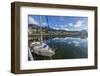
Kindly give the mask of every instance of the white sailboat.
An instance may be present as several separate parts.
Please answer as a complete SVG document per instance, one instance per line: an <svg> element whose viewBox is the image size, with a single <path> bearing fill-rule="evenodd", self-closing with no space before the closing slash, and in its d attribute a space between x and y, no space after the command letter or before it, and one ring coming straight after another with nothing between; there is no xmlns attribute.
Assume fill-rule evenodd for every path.
<svg viewBox="0 0 100 76"><path fill-rule="evenodd" d="M41 36L40 37L40 41L34 42L36 41L32 42L31 47L33 47L32 53L33 52L38 55L52 57L55 53L55 51L50 48L43 40L42 28L41 17L40 15L40 29L41 33L40 31Z"/></svg>

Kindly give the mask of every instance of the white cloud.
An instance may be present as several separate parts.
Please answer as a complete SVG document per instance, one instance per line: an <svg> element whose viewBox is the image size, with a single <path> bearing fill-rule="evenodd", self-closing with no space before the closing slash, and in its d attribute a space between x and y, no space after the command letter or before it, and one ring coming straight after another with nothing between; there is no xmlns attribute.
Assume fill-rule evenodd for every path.
<svg viewBox="0 0 100 76"><path fill-rule="evenodd" d="M29 24L34 24L39 25L39 24L34 18L30 17L28 18Z"/></svg>
<svg viewBox="0 0 100 76"><path fill-rule="evenodd" d="M87 29L87 25L86 25L84 20L79 20L77 21L75 22L77 23L68 23L68 25L62 25L60 28L60 29L73 31L79 31L83 29Z"/></svg>
<svg viewBox="0 0 100 76"><path fill-rule="evenodd" d="M72 44L73 42L76 47L80 46L80 42L78 41L74 41L76 40L72 41Z"/></svg>
<svg viewBox="0 0 100 76"><path fill-rule="evenodd" d="M68 28L68 25L63 25L62 24L63 28Z"/></svg>
<svg viewBox="0 0 100 76"><path fill-rule="evenodd" d="M72 26L73 26L73 23L70 23L67 25Z"/></svg>
<svg viewBox="0 0 100 76"><path fill-rule="evenodd" d="M86 24L84 20L79 20L77 21L75 22L77 23L69 23L66 25L57 25L57 24L52 27L53 29L60 30L72 31L76 31L87 30L88 29L87 22Z"/></svg>
<svg viewBox="0 0 100 76"><path fill-rule="evenodd" d="M60 28L54 27L53 28L53 29L58 30L60 30Z"/></svg>
<svg viewBox="0 0 100 76"><path fill-rule="evenodd" d="M42 26L47 26L47 23L46 22L42 22Z"/></svg>
<svg viewBox="0 0 100 76"><path fill-rule="evenodd" d="M58 30L64 30L68 31L69 30L67 26L68 25L56 25L58 24L55 25L51 28Z"/></svg>
<svg viewBox="0 0 100 76"><path fill-rule="evenodd" d="M70 23L68 24L70 28L70 30L77 31L83 30L87 30L88 28L88 27L85 22L86 21L81 20L77 21L74 25L74 23Z"/></svg>
<svg viewBox="0 0 100 76"><path fill-rule="evenodd" d="M75 25L74 26L75 28L79 28L83 26L84 21L77 21Z"/></svg>
<svg viewBox="0 0 100 76"><path fill-rule="evenodd" d="M56 27L58 27L57 23L55 26Z"/></svg>
<svg viewBox="0 0 100 76"><path fill-rule="evenodd" d="M68 31L69 30L68 25L62 25L61 29L64 30Z"/></svg>
<svg viewBox="0 0 100 76"><path fill-rule="evenodd" d="M69 29L68 28L64 28L64 30L68 31Z"/></svg>

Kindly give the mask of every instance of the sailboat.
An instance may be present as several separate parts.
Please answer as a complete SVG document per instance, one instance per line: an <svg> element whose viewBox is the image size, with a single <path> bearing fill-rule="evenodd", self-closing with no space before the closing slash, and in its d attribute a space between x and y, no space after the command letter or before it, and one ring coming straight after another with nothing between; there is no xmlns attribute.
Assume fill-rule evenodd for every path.
<svg viewBox="0 0 100 76"><path fill-rule="evenodd" d="M32 52L33 52L38 55L44 56L51 57L55 54L55 51L47 45L45 41L43 41L42 27L41 19L41 15L40 17L40 33L41 37L40 35L40 41L33 41L31 44L31 45L33 48Z"/></svg>

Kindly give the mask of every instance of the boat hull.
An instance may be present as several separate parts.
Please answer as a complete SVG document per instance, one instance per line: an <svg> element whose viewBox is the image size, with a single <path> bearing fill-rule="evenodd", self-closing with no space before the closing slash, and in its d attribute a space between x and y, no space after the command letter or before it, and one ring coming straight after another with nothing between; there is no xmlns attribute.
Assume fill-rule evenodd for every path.
<svg viewBox="0 0 100 76"><path fill-rule="evenodd" d="M33 52L38 55L47 56L51 57L52 56L55 54L55 50L54 52L47 44L38 42L34 42L33 45ZM45 47L44 48L44 46L45 46Z"/></svg>

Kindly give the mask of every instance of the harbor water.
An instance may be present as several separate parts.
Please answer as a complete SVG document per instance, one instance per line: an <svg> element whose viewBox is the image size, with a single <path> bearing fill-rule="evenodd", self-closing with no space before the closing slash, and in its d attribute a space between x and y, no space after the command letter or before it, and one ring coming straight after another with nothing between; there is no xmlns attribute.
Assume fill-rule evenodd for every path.
<svg viewBox="0 0 100 76"><path fill-rule="evenodd" d="M60 38L56 37L57 38L50 38L45 41L47 45L55 51L55 56L54 54L51 58L43 56L35 55L37 54L32 53L34 58L34 60L49 60L53 59L51 60L60 59L75 59L84 58L88 58L88 39L86 38L72 37L65 37L61 38L60 36Z"/></svg>

